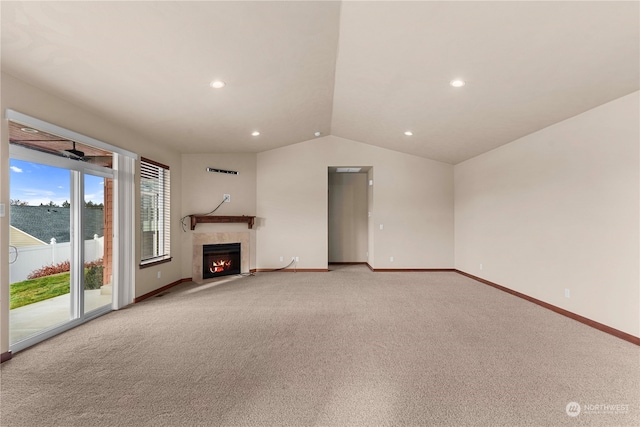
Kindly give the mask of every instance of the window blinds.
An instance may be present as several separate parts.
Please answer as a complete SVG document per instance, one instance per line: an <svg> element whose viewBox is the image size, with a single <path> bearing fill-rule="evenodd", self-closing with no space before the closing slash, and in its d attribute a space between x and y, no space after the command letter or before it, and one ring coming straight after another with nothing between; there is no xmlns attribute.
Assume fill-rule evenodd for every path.
<svg viewBox="0 0 640 427"><path fill-rule="evenodd" d="M170 171L168 166L159 163L145 158L141 158L140 166L141 172L140 178L141 198L141 265L164 260L170 258Z"/></svg>

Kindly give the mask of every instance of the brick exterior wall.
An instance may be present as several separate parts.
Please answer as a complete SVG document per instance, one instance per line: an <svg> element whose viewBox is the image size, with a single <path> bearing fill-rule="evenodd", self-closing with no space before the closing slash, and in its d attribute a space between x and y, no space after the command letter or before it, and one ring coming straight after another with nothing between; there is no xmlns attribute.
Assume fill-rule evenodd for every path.
<svg viewBox="0 0 640 427"><path fill-rule="evenodd" d="M105 178L104 183L104 237L103 278L103 284L111 284L112 272L113 250L113 180Z"/></svg>

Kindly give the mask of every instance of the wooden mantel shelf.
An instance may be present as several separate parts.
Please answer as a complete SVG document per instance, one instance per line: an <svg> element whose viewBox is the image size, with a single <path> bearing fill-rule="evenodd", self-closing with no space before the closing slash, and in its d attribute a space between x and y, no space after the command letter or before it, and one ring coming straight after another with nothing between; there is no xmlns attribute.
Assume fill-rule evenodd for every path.
<svg viewBox="0 0 640 427"><path fill-rule="evenodd" d="M247 223L249 229L253 229L252 228L254 224L255 216L219 216L197 215L191 215L191 230L194 230L198 223Z"/></svg>

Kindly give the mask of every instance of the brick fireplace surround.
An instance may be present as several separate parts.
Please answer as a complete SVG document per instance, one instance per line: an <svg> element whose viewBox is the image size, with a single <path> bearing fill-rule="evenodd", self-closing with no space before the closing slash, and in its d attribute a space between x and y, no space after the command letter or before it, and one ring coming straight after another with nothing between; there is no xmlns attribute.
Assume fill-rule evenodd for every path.
<svg viewBox="0 0 640 427"><path fill-rule="evenodd" d="M193 244L192 275L192 281L199 284L211 282L217 279L203 279L203 268L202 264L203 252L203 245L230 243L241 243L241 273L248 273L250 270L250 264L249 260L250 248L250 239L249 232L221 232L217 233L194 233L192 238Z"/></svg>

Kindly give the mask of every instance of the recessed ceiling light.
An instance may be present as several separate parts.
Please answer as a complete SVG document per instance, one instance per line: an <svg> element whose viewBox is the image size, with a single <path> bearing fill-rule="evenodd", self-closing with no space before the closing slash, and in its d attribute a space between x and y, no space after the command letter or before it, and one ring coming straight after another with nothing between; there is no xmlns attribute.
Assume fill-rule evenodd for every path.
<svg viewBox="0 0 640 427"><path fill-rule="evenodd" d="M321 136L321 132L318 131L313 134L317 137Z"/></svg>
<svg viewBox="0 0 640 427"><path fill-rule="evenodd" d="M466 85L465 81L461 80L452 80L450 83L451 86L454 87L462 87Z"/></svg>
<svg viewBox="0 0 640 427"><path fill-rule="evenodd" d="M217 80L215 80L210 83L210 85L211 87L217 89L223 88L227 84L223 81Z"/></svg>
<svg viewBox="0 0 640 427"><path fill-rule="evenodd" d="M24 133L29 133L34 134L39 133L39 131L35 129L26 127L24 127L20 129L22 130L20 131L26 132Z"/></svg>
<svg viewBox="0 0 640 427"><path fill-rule="evenodd" d="M356 173L360 172L362 168L351 168L345 167L347 168L342 167L338 167L337 169L336 167L336 172L341 173Z"/></svg>
<svg viewBox="0 0 640 427"><path fill-rule="evenodd" d="M259 136L260 134L260 132L259 131L255 131L250 135L255 136Z"/></svg>
<svg viewBox="0 0 640 427"><path fill-rule="evenodd" d="M408 136L412 136L413 134L413 132L411 131L406 131L405 130L404 135Z"/></svg>

